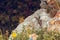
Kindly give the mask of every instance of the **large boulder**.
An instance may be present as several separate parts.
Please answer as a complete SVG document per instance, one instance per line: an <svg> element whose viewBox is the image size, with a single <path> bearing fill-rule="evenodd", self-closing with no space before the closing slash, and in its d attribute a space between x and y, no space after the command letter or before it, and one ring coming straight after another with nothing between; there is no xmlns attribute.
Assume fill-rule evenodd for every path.
<svg viewBox="0 0 60 40"><path fill-rule="evenodd" d="M48 22L51 18L50 17L48 13L47 15L46 9L40 9L38 10L33 14L25 19L23 23L19 24L15 30L12 31L17 31L17 33L23 32L22 31L23 27L25 27L29 25L29 26L34 27L35 30L41 29L42 26L42 28L47 27L48 23ZM13 38L10 34L9 40L10 40L10 38L14 39ZM40 20L41 20L41 21L40 22Z"/></svg>
<svg viewBox="0 0 60 40"><path fill-rule="evenodd" d="M18 32L22 31L23 25L25 26L29 25L34 26L36 30L37 29L38 29L42 26L43 27L49 24L47 22L52 18L50 18L48 13L47 15L46 9L40 9L38 10L33 14L25 19L23 23L19 24L15 30L19 31ZM40 26L39 21L42 22ZM41 20L43 21L40 21ZM32 25L32 24L33 24L34 25Z"/></svg>
<svg viewBox="0 0 60 40"><path fill-rule="evenodd" d="M60 10L58 11L57 12L54 18L49 21L49 24L48 31L53 31L60 32Z"/></svg>

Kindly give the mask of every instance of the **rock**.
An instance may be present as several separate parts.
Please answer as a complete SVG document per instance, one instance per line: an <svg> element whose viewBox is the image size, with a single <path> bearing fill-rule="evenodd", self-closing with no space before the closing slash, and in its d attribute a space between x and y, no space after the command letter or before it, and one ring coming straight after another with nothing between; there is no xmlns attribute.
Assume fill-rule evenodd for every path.
<svg viewBox="0 0 60 40"><path fill-rule="evenodd" d="M30 25L30 26L35 28L35 30L41 29L42 26L42 28L47 27L48 23L46 23L50 20L48 19L51 19L49 15L48 13L47 15L46 9L40 9L38 10L33 14L25 19L23 23L19 24L15 30L12 31L17 31L17 33L23 32L22 31L23 27L25 27L29 25ZM39 24L39 21L39 20L43 20L41 21L40 22L42 22L42 25ZM12 38L11 35L10 38Z"/></svg>
<svg viewBox="0 0 60 40"><path fill-rule="evenodd" d="M50 20L49 23L48 31L53 31L60 32L60 10L56 13L55 17Z"/></svg>
<svg viewBox="0 0 60 40"><path fill-rule="evenodd" d="M22 30L24 24L25 26L29 24L34 24L35 29L39 29L41 27L40 24L38 23L38 19L40 20L42 20L42 26L46 26L47 25L47 21L49 21L49 19L51 19L48 14L47 14L45 9L40 9L35 12L35 13L25 19L24 22L18 25L17 28L15 30L16 30L19 32ZM36 18L38 18L37 20ZM33 26L33 25L30 25ZM40 17L40 18L39 18Z"/></svg>

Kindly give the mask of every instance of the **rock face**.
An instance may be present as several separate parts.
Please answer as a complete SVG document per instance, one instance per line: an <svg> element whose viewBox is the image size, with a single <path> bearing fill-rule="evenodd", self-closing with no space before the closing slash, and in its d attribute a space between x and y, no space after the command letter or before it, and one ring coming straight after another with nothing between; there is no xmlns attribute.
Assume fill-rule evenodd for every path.
<svg viewBox="0 0 60 40"><path fill-rule="evenodd" d="M48 27L48 31L51 31L60 32L60 20L52 20L54 21L51 25L50 23L50 27ZM51 22L52 22L52 21L51 20Z"/></svg>
<svg viewBox="0 0 60 40"><path fill-rule="evenodd" d="M40 29L41 25L43 27L48 25L47 20L48 22L51 18L50 19L49 14L46 13L46 9L40 9L38 10L33 14L25 19L23 23L19 24L15 30L19 31L18 32L22 31L23 25L28 26L26 25L31 25L33 28L33 25L35 29ZM39 20L41 23L42 24L39 24ZM43 21L40 21L41 20Z"/></svg>
<svg viewBox="0 0 60 40"><path fill-rule="evenodd" d="M49 21L49 24L48 31L53 31L60 32L60 9L56 14L54 18Z"/></svg>
<svg viewBox="0 0 60 40"><path fill-rule="evenodd" d="M22 32L23 27L27 28L30 27L28 28L32 27L30 28L34 27L36 31L37 30L42 28L40 27L44 28L47 27L47 30L50 31L54 31L59 32L60 30L60 12L59 10L54 18L50 18L49 14L46 12L46 9L40 9L38 10L33 14L25 19L23 23L19 24L15 30L12 31L16 32L17 30L17 34L18 33ZM13 39L13 38L10 34L9 40Z"/></svg>
<svg viewBox="0 0 60 40"><path fill-rule="evenodd" d="M49 25L48 24L47 22L51 19L49 16L49 14L47 14L46 9L40 9L38 10L33 14L25 19L23 23L19 24L15 30L13 30L18 32L16 33L20 33L22 30L22 28L28 26L26 25L30 25L30 26L35 28L37 31L37 29L41 29L41 26L43 28ZM10 38L12 38L11 35ZM40 20L41 20L41 21L40 22ZM10 39L9 38L9 40L10 40Z"/></svg>

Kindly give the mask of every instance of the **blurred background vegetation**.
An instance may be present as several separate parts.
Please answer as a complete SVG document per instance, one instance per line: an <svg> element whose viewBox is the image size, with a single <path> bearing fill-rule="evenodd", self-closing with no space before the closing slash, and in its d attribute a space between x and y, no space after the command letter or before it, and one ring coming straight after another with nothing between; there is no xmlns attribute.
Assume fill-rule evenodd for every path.
<svg viewBox="0 0 60 40"><path fill-rule="evenodd" d="M22 19L23 20L23 17L24 19L35 12L37 9L40 9L40 0L0 0L0 28L2 31L3 34L6 34L9 35L13 29L14 30L21 21L20 20ZM22 18L21 18L22 17Z"/></svg>

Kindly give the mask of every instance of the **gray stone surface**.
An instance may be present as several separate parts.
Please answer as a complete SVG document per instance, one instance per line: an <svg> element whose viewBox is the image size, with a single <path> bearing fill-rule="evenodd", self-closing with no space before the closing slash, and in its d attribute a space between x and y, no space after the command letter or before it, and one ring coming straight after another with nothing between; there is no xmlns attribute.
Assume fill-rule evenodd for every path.
<svg viewBox="0 0 60 40"><path fill-rule="evenodd" d="M49 24L47 23L51 18L48 16L50 15L46 13L46 9L40 9L38 10L33 14L32 15L27 17L24 21L23 23L19 24L15 30L13 30L18 32L16 33L20 33L22 31L23 27L27 27L25 26L29 25L32 27L33 27L33 25L36 30L42 28L40 27L42 26L43 28L47 26ZM42 20L42 25L41 26L39 26L41 25L37 22L40 22L38 20L41 20ZM39 19L37 20L36 17L37 18ZM11 35L10 38L12 38ZM10 39L9 38L9 40L10 40Z"/></svg>

